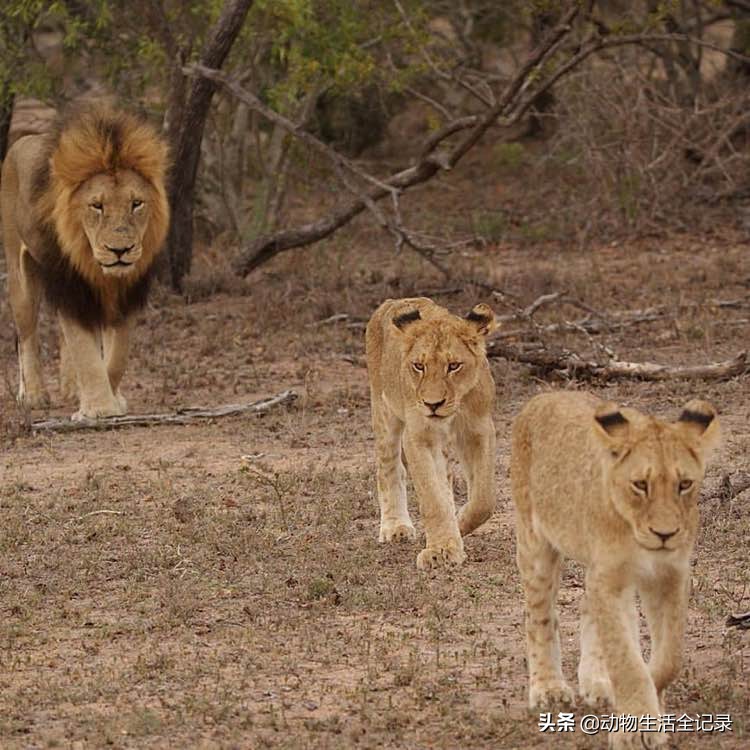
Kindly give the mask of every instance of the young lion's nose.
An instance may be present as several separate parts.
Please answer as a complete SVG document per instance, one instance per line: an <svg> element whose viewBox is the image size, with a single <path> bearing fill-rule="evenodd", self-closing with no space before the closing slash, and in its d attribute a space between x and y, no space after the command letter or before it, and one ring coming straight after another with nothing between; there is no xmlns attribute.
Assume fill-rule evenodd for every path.
<svg viewBox="0 0 750 750"><path fill-rule="evenodd" d="M661 539L663 543L679 532L679 527L673 531L669 532L659 532L649 526L649 530L654 534Z"/></svg>
<svg viewBox="0 0 750 750"><path fill-rule="evenodd" d="M432 402L432 403L425 401L424 404L431 410L433 414L436 413L439 408L445 404L445 399L438 402Z"/></svg>

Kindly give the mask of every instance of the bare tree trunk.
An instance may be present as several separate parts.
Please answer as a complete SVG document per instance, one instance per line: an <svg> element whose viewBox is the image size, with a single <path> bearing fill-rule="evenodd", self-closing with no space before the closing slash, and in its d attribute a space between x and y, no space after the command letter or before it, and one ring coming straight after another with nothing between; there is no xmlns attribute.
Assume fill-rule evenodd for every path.
<svg viewBox="0 0 750 750"><path fill-rule="evenodd" d="M166 247L172 287L179 292L183 279L190 269L192 258L194 193L204 128L216 84L204 78L194 78L184 108L180 114L180 122L173 125L176 139L172 143L173 166L170 184L170 203L172 218ZM221 14L204 47L201 57L202 64L212 68L220 69L241 29L247 15L253 4L253 0L227 0Z"/></svg>
<svg viewBox="0 0 750 750"><path fill-rule="evenodd" d="M0 87L0 162L4 161L9 145L9 136L15 95L10 92L8 83L4 82Z"/></svg>
<svg viewBox="0 0 750 750"><path fill-rule="evenodd" d="M544 130L544 117L553 111L555 104L555 96L551 90L545 90L536 97L529 111L527 136L532 137L540 136ZM560 14L550 9L533 12L532 22L531 43L534 48L540 45L558 20L556 16Z"/></svg>
<svg viewBox="0 0 750 750"><path fill-rule="evenodd" d="M750 56L750 2L746 7L740 8L734 7L734 30L730 48L744 57ZM750 80L750 61L733 58L728 58L726 69L729 76L742 85L747 85L747 81Z"/></svg>

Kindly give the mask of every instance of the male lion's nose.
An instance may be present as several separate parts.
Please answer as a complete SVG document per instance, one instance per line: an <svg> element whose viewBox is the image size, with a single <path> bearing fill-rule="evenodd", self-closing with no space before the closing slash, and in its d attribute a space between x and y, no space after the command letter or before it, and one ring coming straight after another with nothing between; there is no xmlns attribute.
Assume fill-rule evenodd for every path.
<svg viewBox="0 0 750 750"><path fill-rule="evenodd" d="M431 403L426 401L423 403L431 410L434 415L440 407L445 404L445 399L440 401Z"/></svg>
<svg viewBox="0 0 750 750"><path fill-rule="evenodd" d="M119 259L126 253L131 250L135 246L132 244L125 247L113 247L107 246L107 249L111 252L113 252Z"/></svg>
<svg viewBox="0 0 750 750"><path fill-rule="evenodd" d="M663 543L665 542L679 532L680 529L678 528L673 531L669 532L661 532L649 527L649 530L654 534L661 539Z"/></svg>

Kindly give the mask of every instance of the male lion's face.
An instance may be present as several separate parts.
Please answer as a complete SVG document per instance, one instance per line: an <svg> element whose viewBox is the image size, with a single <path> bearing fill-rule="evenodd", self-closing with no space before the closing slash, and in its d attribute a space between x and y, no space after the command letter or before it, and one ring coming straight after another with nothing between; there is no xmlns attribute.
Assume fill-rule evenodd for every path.
<svg viewBox="0 0 750 750"><path fill-rule="evenodd" d="M474 307L465 320L446 313L444 319L429 318L422 321L418 310L405 313L394 320L394 324L403 334L403 356L401 366L401 383L410 398L410 407L425 418L436 423L453 416L467 393L473 389L477 382L480 364L484 356L484 337L495 328L494 312L486 305L481 304Z"/></svg>
<svg viewBox="0 0 750 750"><path fill-rule="evenodd" d="M75 193L73 208L78 214L92 250L93 256L105 275L116 276L126 276L134 271L143 252L143 239L149 220L151 191L146 181L133 171L125 170L110 174L99 174L86 181Z"/></svg>
<svg viewBox="0 0 750 750"><path fill-rule="evenodd" d="M708 456L719 439L719 427L715 409L705 402L694 401L687 404L678 422L668 423L643 415L632 409L618 409L609 404L597 413L595 428L607 446L612 462L609 468L610 497L617 511L631 526L635 539L641 547L659 554L692 548L698 525L698 498Z"/></svg>

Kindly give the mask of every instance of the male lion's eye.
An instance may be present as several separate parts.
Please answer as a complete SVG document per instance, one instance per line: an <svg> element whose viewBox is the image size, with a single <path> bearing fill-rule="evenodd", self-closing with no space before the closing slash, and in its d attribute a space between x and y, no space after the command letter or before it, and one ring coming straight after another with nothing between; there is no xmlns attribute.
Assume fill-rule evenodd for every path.
<svg viewBox="0 0 750 750"><path fill-rule="evenodd" d="M643 480L633 481L632 484L633 487L636 491L644 493L647 492L648 486L647 482Z"/></svg>
<svg viewBox="0 0 750 750"><path fill-rule="evenodd" d="M693 485L693 480L685 479L680 481L678 486L680 491L678 492L683 493L689 490Z"/></svg>
<svg viewBox="0 0 750 750"><path fill-rule="evenodd" d="M447 369L449 373L459 371L463 365L463 363L461 362L450 362Z"/></svg>
<svg viewBox="0 0 750 750"><path fill-rule="evenodd" d="M95 201L90 204L90 207L96 211L100 213L103 209L103 205L101 202Z"/></svg>
<svg viewBox="0 0 750 750"><path fill-rule="evenodd" d="M424 365L421 363L417 362L413 362L412 365L415 371L419 372L423 372L424 370Z"/></svg>
<svg viewBox="0 0 750 750"><path fill-rule="evenodd" d="M143 201L138 199L134 199L132 202L132 210L134 211L142 207L143 205Z"/></svg>

